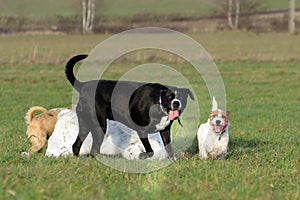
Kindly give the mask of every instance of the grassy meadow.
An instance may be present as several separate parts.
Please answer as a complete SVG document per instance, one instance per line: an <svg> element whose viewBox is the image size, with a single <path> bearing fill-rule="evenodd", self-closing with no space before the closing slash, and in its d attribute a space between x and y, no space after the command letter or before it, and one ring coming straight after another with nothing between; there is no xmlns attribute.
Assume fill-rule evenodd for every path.
<svg viewBox="0 0 300 200"><path fill-rule="evenodd" d="M257 35L245 32L226 32L224 33L202 33L190 35L196 40L209 52L219 68L225 85L227 96L227 107L231 112L230 140L227 159L200 161L197 154L196 140L183 157L167 167L150 173L138 174L120 172L106 166L91 157L85 159L72 157L48 158L44 156L44 152L27 157L21 156L21 152L25 151L31 146L25 135L26 128L24 117L29 107L39 105L49 108L67 106L72 103L72 88L64 76L64 65L68 58L78 53L87 53L99 43L111 35L12 35L0 36L0 134L0 199L296 199L300 197L299 174L300 154L299 149L300 67L300 37L273 33ZM192 82L203 112L199 124L205 122L211 106L209 96L202 81L192 74L188 74L188 79ZM131 67L146 61L135 59L137 63L124 60L117 63L123 67ZM165 64L185 68L186 64L170 59ZM108 71L108 77L117 77L120 71Z"/></svg>

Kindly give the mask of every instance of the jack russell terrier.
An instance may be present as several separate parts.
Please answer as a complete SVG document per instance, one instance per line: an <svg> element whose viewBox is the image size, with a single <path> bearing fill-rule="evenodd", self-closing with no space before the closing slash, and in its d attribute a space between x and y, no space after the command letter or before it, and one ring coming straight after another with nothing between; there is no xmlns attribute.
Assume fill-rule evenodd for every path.
<svg viewBox="0 0 300 200"><path fill-rule="evenodd" d="M207 123L201 124L198 130L197 137L198 137L199 155L201 160L205 160L210 157L213 158L225 158L227 154L227 150L229 139L229 117L230 113L229 111L225 111L218 109L217 100L213 97L212 105L212 110L209 117Z"/></svg>

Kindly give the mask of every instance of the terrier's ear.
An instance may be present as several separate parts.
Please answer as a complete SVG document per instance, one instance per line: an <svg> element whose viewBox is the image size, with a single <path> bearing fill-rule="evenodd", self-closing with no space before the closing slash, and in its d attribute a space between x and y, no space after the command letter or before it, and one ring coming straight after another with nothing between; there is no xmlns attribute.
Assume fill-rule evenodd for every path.
<svg viewBox="0 0 300 200"><path fill-rule="evenodd" d="M212 120L213 116L213 112L211 111L209 114L209 119Z"/></svg>
<svg viewBox="0 0 300 200"><path fill-rule="evenodd" d="M216 111L211 111L209 117L210 121L211 120L213 119L215 114L216 114Z"/></svg>
<svg viewBox="0 0 300 200"><path fill-rule="evenodd" d="M230 117L230 111L226 111L226 117L225 121L228 122Z"/></svg>
<svg viewBox="0 0 300 200"><path fill-rule="evenodd" d="M216 100L215 96L213 96L212 105L212 111L216 111L218 108L218 104Z"/></svg>

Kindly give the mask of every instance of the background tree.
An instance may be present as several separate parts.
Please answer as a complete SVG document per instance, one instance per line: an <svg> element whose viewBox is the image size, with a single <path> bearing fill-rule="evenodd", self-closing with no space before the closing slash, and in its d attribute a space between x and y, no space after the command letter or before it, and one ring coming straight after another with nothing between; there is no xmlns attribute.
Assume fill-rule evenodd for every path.
<svg viewBox="0 0 300 200"><path fill-rule="evenodd" d="M92 32L93 28L95 12L95 0L82 0L82 33L88 33Z"/></svg>
<svg viewBox="0 0 300 200"><path fill-rule="evenodd" d="M288 25L289 33L291 34L295 34L295 0L289 0L289 21Z"/></svg>
<svg viewBox="0 0 300 200"><path fill-rule="evenodd" d="M240 10L240 4L239 0L234 0L235 4L234 6L233 4L233 0L228 0L228 24L231 29L238 29L239 18ZM233 11L235 7L235 18L234 22L236 23L233 24L232 16L233 18Z"/></svg>
<svg viewBox="0 0 300 200"><path fill-rule="evenodd" d="M232 29L237 29L242 26L245 26L245 22L249 21L250 20L246 18L250 16L248 14L254 13L260 9L264 3L260 0L225 0L227 1L214 0L214 4L216 5L216 10L214 11L221 14L225 14L227 17L228 22L228 26Z"/></svg>

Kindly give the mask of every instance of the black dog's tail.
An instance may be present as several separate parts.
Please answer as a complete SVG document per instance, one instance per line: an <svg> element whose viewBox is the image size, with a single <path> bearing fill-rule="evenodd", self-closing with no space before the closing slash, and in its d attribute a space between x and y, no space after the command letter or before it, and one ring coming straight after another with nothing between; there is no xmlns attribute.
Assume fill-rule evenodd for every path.
<svg viewBox="0 0 300 200"><path fill-rule="evenodd" d="M67 62L65 69L65 74L67 78L71 84L77 91L80 90L81 86L81 82L75 78L73 70L76 63L84 59L89 55L85 54L81 54L73 57ZM76 85L75 83L76 81Z"/></svg>

